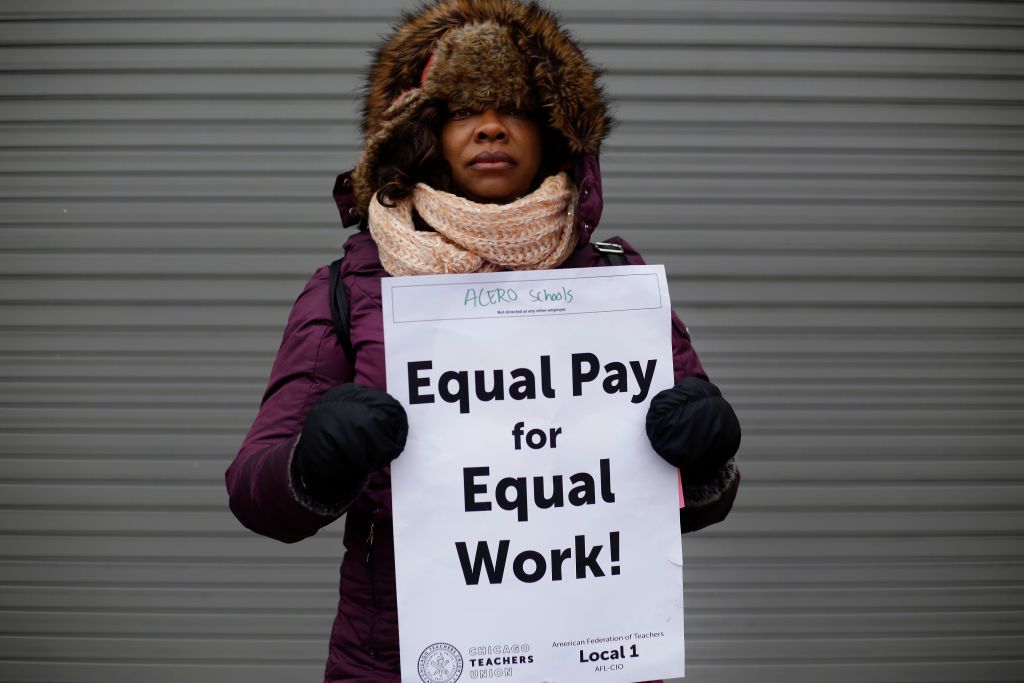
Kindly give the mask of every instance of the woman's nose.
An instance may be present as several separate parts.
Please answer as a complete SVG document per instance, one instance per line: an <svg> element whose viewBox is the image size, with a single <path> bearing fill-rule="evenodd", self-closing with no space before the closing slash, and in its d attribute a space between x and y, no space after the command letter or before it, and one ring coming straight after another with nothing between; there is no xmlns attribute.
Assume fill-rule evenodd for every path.
<svg viewBox="0 0 1024 683"><path fill-rule="evenodd" d="M493 109L485 109L480 115L477 128L475 134L475 138L479 142L506 140L508 133L499 113Z"/></svg>

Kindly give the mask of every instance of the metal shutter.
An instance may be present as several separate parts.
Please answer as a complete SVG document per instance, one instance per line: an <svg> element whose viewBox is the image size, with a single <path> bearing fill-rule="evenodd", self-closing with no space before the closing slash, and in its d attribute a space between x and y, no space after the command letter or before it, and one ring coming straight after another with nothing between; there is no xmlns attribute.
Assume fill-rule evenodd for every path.
<svg viewBox="0 0 1024 683"><path fill-rule="evenodd" d="M670 272L673 295L709 371L735 404L744 424L744 490L729 521L686 540L690 679L715 683L983 682L1024 680L1024 394L1024 182L1024 7L1018 2L783 0L566 0L555 4L607 74L621 121L604 158L607 211L599 237L619 233ZM13 683L319 681L335 599L340 524L294 547L247 533L228 513L222 475L254 413L290 305L313 268L330 260L343 238L329 194L333 177L358 155L356 93L366 54L401 4L378 0L92 0L6 0L0 7L0 173L0 368L3 409L0 419L0 679Z"/></svg>

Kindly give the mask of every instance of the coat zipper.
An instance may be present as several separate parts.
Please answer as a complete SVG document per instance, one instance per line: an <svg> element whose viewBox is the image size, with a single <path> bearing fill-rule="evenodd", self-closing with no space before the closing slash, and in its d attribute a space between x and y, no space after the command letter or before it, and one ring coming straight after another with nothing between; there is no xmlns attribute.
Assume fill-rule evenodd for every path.
<svg viewBox="0 0 1024 683"><path fill-rule="evenodd" d="M373 562L374 544L376 517L372 516L370 522L368 535L366 541L367 549L365 561L370 587L372 611L368 640L368 654L372 657L376 658L376 651L374 645L374 640L375 624L378 610Z"/></svg>

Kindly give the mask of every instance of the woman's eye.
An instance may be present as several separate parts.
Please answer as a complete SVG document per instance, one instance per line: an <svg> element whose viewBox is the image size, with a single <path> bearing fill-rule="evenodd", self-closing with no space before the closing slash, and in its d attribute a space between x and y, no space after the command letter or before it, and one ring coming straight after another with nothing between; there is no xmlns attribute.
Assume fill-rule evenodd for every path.
<svg viewBox="0 0 1024 683"><path fill-rule="evenodd" d="M450 112L449 117L454 120L459 120L468 118L473 115L472 111L466 108L462 108Z"/></svg>

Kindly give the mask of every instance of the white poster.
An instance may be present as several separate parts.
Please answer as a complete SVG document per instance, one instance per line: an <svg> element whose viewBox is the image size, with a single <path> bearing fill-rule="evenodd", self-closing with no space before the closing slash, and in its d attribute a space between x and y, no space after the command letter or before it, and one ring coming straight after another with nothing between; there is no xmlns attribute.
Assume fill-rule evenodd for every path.
<svg viewBox="0 0 1024 683"><path fill-rule="evenodd" d="M677 471L655 455L644 432L645 415L652 396L672 384L670 302L663 266L627 266L551 271L387 278L382 279L388 391L406 407L409 421L408 447L392 466L397 588L403 681L431 683L498 679L533 683L595 681L626 683L684 675L683 584Z"/></svg>

